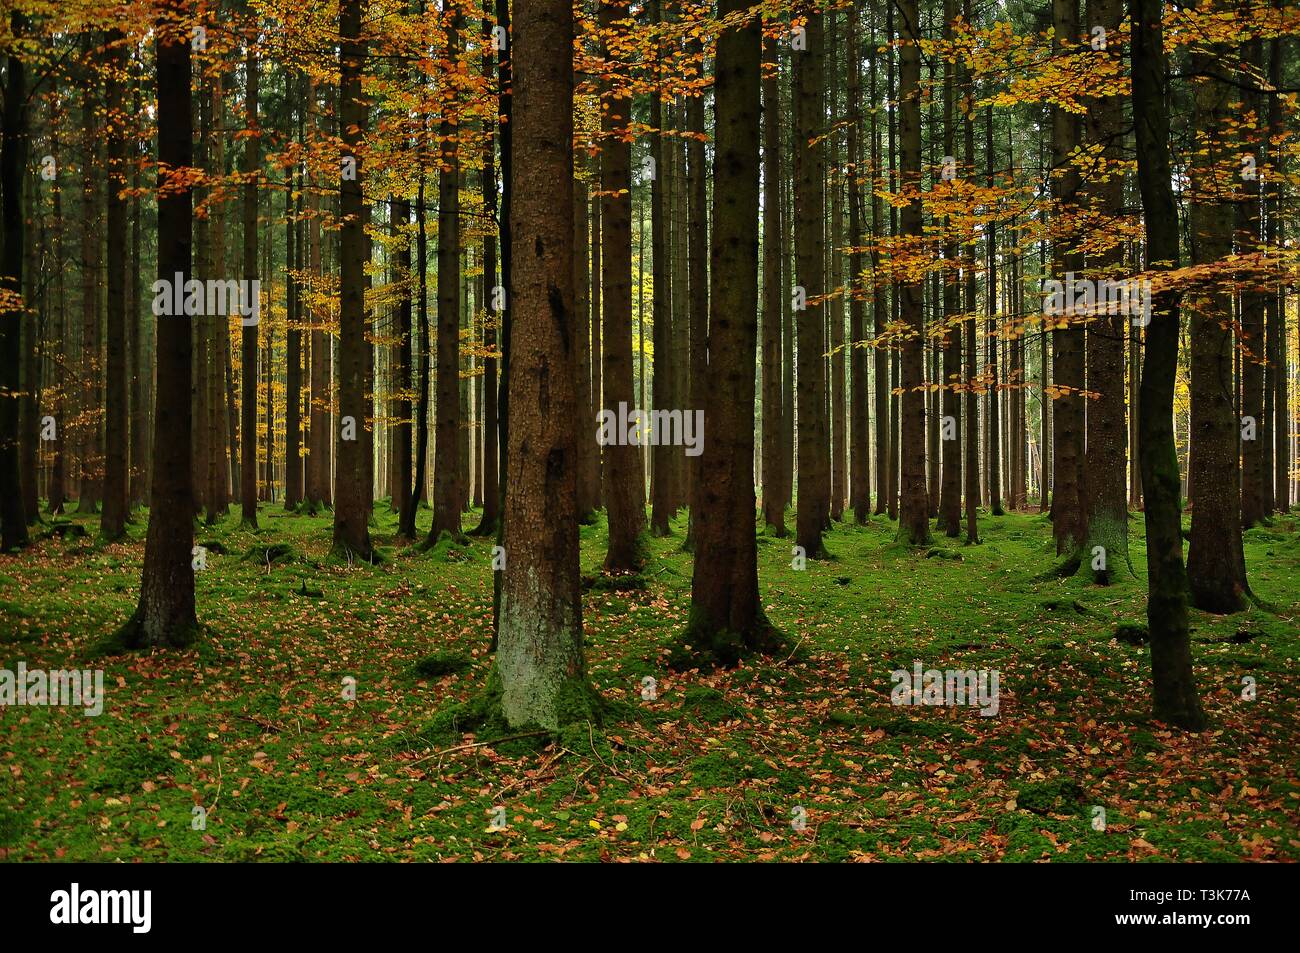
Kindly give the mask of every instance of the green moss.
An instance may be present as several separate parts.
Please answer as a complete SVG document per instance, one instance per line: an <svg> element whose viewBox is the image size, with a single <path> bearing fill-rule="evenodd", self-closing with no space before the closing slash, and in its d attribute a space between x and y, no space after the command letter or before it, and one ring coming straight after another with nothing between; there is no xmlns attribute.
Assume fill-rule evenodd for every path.
<svg viewBox="0 0 1300 953"><path fill-rule="evenodd" d="M1084 789L1078 782L1069 778L1059 778L1046 781L1031 783L1021 788L1016 795L1017 806L1037 814L1060 813L1074 813L1079 810L1085 799Z"/></svg>
<svg viewBox="0 0 1300 953"><path fill-rule="evenodd" d="M455 674L462 674L472 668L474 660L464 654L453 652L438 652L417 661L414 666L415 674L425 678L438 678Z"/></svg>
<svg viewBox="0 0 1300 953"><path fill-rule="evenodd" d="M728 721L741 717L741 711L727 699L723 693L711 687L699 685L686 688L681 707L683 714L702 722L712 724Z"/></svg>

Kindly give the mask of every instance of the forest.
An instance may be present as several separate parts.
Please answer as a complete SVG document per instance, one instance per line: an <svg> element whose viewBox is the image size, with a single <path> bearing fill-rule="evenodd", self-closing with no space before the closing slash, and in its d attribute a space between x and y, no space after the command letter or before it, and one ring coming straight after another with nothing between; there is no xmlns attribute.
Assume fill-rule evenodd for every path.
<svg viewBox="0 0 1300 953"><path fill-rule="evenodd" d="M0 859L12 861L1201 862L1300 861L1300 5L1283 0L0 0Z"/></svg>

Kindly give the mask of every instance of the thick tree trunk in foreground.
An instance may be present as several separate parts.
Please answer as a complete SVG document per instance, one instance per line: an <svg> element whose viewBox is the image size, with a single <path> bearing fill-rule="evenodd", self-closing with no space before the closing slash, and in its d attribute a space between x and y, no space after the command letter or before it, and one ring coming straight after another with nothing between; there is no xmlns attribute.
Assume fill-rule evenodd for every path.
<svg viewBox="0 0 1300 953"><path fill-rule="evenodd" d="M1139 406L1140 451L1147 537L1148 595L1147 615L1151 642L1154 717L1192 730L1205 724L1192 670L1185 575L1182 557L1180 481L1172 421L1179 332L1179 305L1176 293L1164 292L1153 303L1152 321L1148 327ZM1133 109L1148 258L1155 268L1176 269L1179 265L1179 231L1169 163L1169 121L1166 109L1166 72L1160 0L1130 0L1130 15L1133 23L1132 72Z"/></svg>
<svg viewBox="0 0 1300 953"><path fill-rule="evenodd" d="M507 559L502 588L497 657L505 718L513 726L537 725L554 730L575 718L575 702L586 700L585 712L594 716L594 696L584 673L579 569L576 434L578 405L574 338L580 322L574 312L572 202L555 200L555 188L573 181L571 58L573 23L570 0L536 0L518 7L515 23L515 118L511 236L516 245L511 278L512 307L519 318L511 339L509 466L505 540Z"/></svg>

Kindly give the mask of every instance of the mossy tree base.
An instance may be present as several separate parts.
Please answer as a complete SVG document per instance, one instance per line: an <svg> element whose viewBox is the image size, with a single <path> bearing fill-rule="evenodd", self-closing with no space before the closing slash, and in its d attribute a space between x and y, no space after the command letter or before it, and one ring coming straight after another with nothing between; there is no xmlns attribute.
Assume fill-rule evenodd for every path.
<svg viewBox="0 0 1300 953"><path fill-rule="evenodd" d="M789 653L791 646L788 637L768 620L765 614L759 610L752 626L743 631L708 626L693 609L691 619L685 631L675 639L670 648L667 660L668 667L675 671L684 671L693 668L734 668L746 659L758 656L771 656Z"/></svg>

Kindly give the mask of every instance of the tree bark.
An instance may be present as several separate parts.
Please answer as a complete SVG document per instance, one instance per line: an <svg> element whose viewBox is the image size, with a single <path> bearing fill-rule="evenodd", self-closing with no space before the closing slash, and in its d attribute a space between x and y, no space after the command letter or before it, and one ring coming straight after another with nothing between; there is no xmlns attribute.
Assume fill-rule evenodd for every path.
<svg viewBox="0 0 1300 953"><path fill-rule="evenodd" d="M3 193L3 204L0 208L0 228L3 232L3 260L0 264L0 289L16 296L23 293L24 224L21 203L21 181L27 148L26 116L26 66L20 56L10 55L7 65L3 112L0 118L0 189ZM19 453L19 372L22 347L21 334L23 310L22 306L0 312L0 476L0 552L27 546L29 541L23 500ZM25 28L25 16L16 10L10 13L10 24L13 36L21 36Z"/></svg>
<svg viewBox="0 0 1300 953"><path fill-rule="evenodd" d="M355 167L343 162L340 185L339 285L340 289L339 336L339 425L335 443L336 463L333 548L343 558L369 560L373 557L368 525L370 515L367 459L362 432L372 414L371 398L366 393L365 303L364 298L367 243L364 231L364 163L359 148L369 109L362 99L361 78L367 46L360 33L366 2L342 4L339 15L340 57L339 99L344 159L355 159Z"/></svg>
<svg viewBox="0 0 1300 953"><path fill-rule="evenodd" d="M157 317L157 376L153 468L149 518L139 600L134 614L116 638L126 648L182 648L198 637L192 564L193 520L190 395L192 331L190 319L183 314ZM183 0L166 0L155 28L159 178L157 259L159 279L169 286L178 273L185 281L191 272L192 188L182 180L167 187L171 170L188 168L192 163L191 71L189 38L175 24L187 14Z"/></svg>
<svg viewBox="0 0 1300 953"><path fill-rule="evenodd" d="M826 417L825 316L825 245L823 233L825 210L824 164L820 140L825 122L823 68L825 38L823 13L808 4L804 5L806 49L794 51L794 149L795 206L801 211L794 219L797 285L804 290L805 307L795 315L798 353L797 400L799 432L797 460L799 482L796 517L796 544L808 559L826 557L822 536L829 505L830 477L830 451Z"/></svg>
<svg viewBox="0 0 1300 953"><path fill-rule="evenodd" d="M685 640L720 663L733 664L748 651L774 651L782 642L766 618L759 602L756 540L753 525L755 506L753 483L755 367L758 335L758 246L761 23L753 17L740 26L725 30L719 37L714 86L716 110L713 225L711 264L709 362L704 412L710 428L701 461L690 626ZM747 0L720 0L720 16L747 8Z"/></svg>
<svg viewBox="0 0 1300 953"><path fill-rule="evenodd" d="M460 163L457 125L445 116L440 125L441 146L438 201L437 350L436 405L435 410L433 519L425 546L433 546L444 532L456 538L461 535L460 517L464 499L459 479L461 430L461 411L459 369L460 275L459 226L459 175ZM446 30L445 47L447 60L452 63L458 55L460 15L455 12Z"/></svg>
<svg viewBox="0 0 1300 953"><path fill-rule="evenodd" d="M924 384L925 332L921 284L919 280L905 277L899 283L901 320L907 331L901 346L901 379L900 508L897 540L917 547L930 543L929 504L926 483L926 414ZM901 184L905 194L910 192L900 214L901 235L904 242L920 243L924 237L922 215L921 182L920 73L920 30L916 0L900 0L898 7L901 20L900 101Z"/></svg>
<svg viewBox="0 0 1300 953"><path fill-rule="evenodd" d="M1193 503L1187 573L1193 606L1213 613L1229 613L1245 609L1249 592L1242 541L1241 510L1240 425L1234 405L1232 298L1221 286L1208 284L1195 289L1187 305L1191 313L1191 456L1188 473ZM1190 66L1194 74L1205 75L1195 89L1193 127L1206 135L1206 146L1192 159L1189 207L1190 246L1193 265L1220 263L1231 254L1233 221L1221 182L1216 179L1215 164L1240 168L1234 145L1224 141L1226 125L1232 112L1231 86L1213 76L1215 60L1228 52L1222 44L1213 44L1205 51L1193 54ZM1143 473L1150 508L1150 487Z"/></svg>
<svg viewBox="0 0 1300 953"><path fill-rule="evenodd" d="M780 146L782 123L780 111L777 46L774 37L765 42L765 58L771 71L762 81L763 115L763 287L762 310L762 507L764 523L772 534L783 539L787 534L784 517L783 460L782 354L781 349L782 317L782 227L780 206L781 176ZM696 407L699 389L693 389L691 404Z"/></svg>
<svg viewBox="0 0 1300 953"><path fill-rule="evenodd" d="M631 409L635 402L632 369L631 220L631 146L625 138L631 117L631 97L626 89L607 78L604 88L601 164L602 189L601 216L602 235L603 337L604 410L618 417L621 404ZM605 562L607 572L639 571L643 560L644 497L638 446L622 441L603 447L605 461L604 494L608 510L609 544ZM605 57L612 58L610 38L627 30L624 7L602 0L599 14L601 30L605 37ZM608 68L617 73L617 64L611 60Z"/></svg>
<svg viewBox="0 0 1300 953"><path fill-rule="evenodd" d="M511 336L512 368L508 381L513 412L508 456L510 494L506 502L505 536L507 559L502 590L497 659L505 717L512 726L538 725L554 730L575 718L575 702L585 701L583 714L595 718L598 703L586 679L583 655L578 533L576 427L578 405L574 338L580 323L574 312L574 231L571 201L554 202L555 187L573 180L572 111L572 7L568 0L537 0L517 7L514 95L519 98L513 147L519 153L512 167L511 235L520 252L513 256L512 305L520 319Z"/></svg>
<svg viewBox="0 0 1300 953"><path fill-rule="evenodd" d="M1151 643L1154 716L1193 731L1203 726L1204 720L1192 670L1187 605L1187 589L1182 554L1180 478L1172 423L1179 336L1179 304L1177 292L1164 290L1153 303L1152 321L1148 327L1139 408L1141 461L1147 538L1148 594L1147 614ZM1178 269L1180 261L1178 221L1169 158L1169 120L1166 103L1167 71L1163 45L1162 0L1129 0L1132 25L1132 97L1138 165L1149 267L1165 270Z"/></svg>

